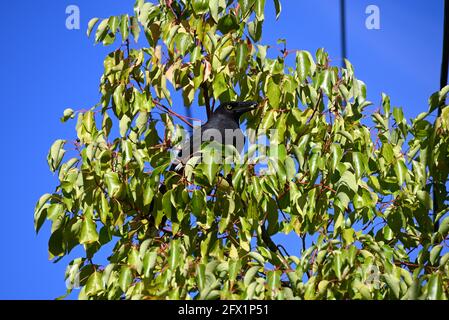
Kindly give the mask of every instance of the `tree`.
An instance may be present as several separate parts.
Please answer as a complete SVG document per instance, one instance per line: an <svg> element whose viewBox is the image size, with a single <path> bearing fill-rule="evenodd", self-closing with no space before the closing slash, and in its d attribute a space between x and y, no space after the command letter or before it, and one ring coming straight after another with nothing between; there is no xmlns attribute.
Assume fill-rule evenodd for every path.
<svg viewBox="0 0 449 320"><path fill-rule="evenodd" d="M449 109L445 103L449 86L429 98L429 110L408 123L399 107L391 109L389 96L383 95L381 107L371 114L367 113L366 85L355 77L353 66L347 60L345 69L332 66L326 51L318 49L315 56L306 51L289 51L285 47L276 58L268 58L268 47L259 43L264 19L265 0L162 0L157 4L137 0L133 16L123 15L103 19L93 18L88 25L88 36L95 29L95 42L112 46L120 36L121 45L106 57L100 85L101 102L87 111L65 110L62 122L77 117L75 142L56 140L47 156L50 169L58 174L59 183L54 193L42 195L35 208L35 227L38 232L46 219L52 222L49 243L50 259L60 260L78 246L84 246L85 255L70 262L65 276L69 283L81 282L81 299L165 299L294 299L447 299L449 295L449 256L447 252L449 227L447 183L449 172ZM171 149L181 138L181 125L190 125L190 120L173 111L171 95L174 90L181 90L185 106L200 105L210 114L218 101L255 100L263 106L247 116L247 127L252 145L243 157L235 156L233 164L203 163L187 167L182 177L169 170ZM301 247L300 257L291 256L270 238L279 233L290 234ZM97 251L111 241L116 242L106 266L95 262ZM255 153L259 134L269 138L266 158ZM441 115L433 124L426 119L439 107L443 107ZM132 35L136 43L142 34L146 39L146 46L131 48ZM436 206L431 197L433 181L440 185ZM286 59L293 54L296 58L293 66L288 66ZM65 144L73 144L77 152L65 151ZM274 0L277 18L281 11L281 4Z"/></svg>

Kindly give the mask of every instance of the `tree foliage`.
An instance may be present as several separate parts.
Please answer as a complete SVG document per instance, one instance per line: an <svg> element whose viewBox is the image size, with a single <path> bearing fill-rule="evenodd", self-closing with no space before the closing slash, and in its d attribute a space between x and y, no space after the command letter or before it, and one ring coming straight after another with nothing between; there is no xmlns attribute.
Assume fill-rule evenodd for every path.
<svg viewBox="0 0 449 320"><path fill-rule="evenodd" d="M70 262L65 275L69 283L81 282L81 299L304 299L447 299L449 294L448 207L446 186L449 173L449 109L446 105L447 87L431 96L428 110L410 122L405 119L402 109L390 106L390 98L383 94L380 108L369 112L365 84L356 78L351 64L347 60L345 69L332 66L328 55L322 48L315 52L281 50L279 54L260 42L265 11L265 0L167 0L154 3L136 0L134 14L91 19L87 33L104 46L122 43L106 57L100 84L101 102L87 111L64 110L62 122L76 118L77 141L56 140L47 156L50 169L57 174L59 182L55 192L40 197L35 209L35 227L38 232L45 220L52 222L48 246L50 259L59 260L80 245L86 254ZM198 105L210 112L218 101L239 100L259 100L261 107L247 116L249 137L254 144L260 131L269 138L268 153L276 156L260 157L253 147L233 164L204 163L186 168L183 176L169 171L171 147L180 140L179 129L189 121L172 110L172 92L181 91L185 106ZM299 256L287 255L267 245L262 224L270 236L283 232L296 240ZM115 243L106 265L96 263L96 253L109 242ZM444 109L432 124L428 117L440 106ZM432 194L434 180L440 185L435 204ZM274 0L277 18L281 11L281 4ZM159 188L163 181L166 193Z"/></svg>

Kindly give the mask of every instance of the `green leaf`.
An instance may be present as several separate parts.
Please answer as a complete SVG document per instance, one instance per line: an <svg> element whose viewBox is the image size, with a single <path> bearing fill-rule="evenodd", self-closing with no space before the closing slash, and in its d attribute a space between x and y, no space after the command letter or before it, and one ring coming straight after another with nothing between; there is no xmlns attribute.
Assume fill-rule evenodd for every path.
<svg viewBox="0 0 449 320"><path fill-rule="evenodd" d="M200 164L197 168L201 169L207 178L210 184L212 185L215 179L215 177L219 169L219 165L218 164L213 162L214 161L207 161L207 162Z"/></svg>
<svg viewBox="0 0 449 320"><path fill-rule="evenodd" d="M63 148L66 142L67 141L59 139L55 141L51 147L47 157L47 161L50 168L52 172L54 172L59 169L62 160L64 156L66 151Z"/></svg>
<svg viewBox="0 0 449 320"><path fill-rule="evenodd" d="M246 292L247 296L247 299L251 300L254 299L254 295L257 287L258 287L258 283L257 282L253 282L249 284Z"/></svg>
<svg viewBox="0 0 449 320"><path fill-rule="evenodd" d="M126 41L128 39L129 35L129 16L126 14L121 16L120 25L120 32L122 36L122 41Z"/></svg>
<svg viewBox="0 0 449 320"><path fill-rule="evenodd" d="M433 202L432 198L427 191L419 190L417 193L417 197L420 202L425 205L425 207L429 210L433 210Z"/></svg>
<svg viewBox="0 0 449 320"><path fill-rule="evenodd" d="M82 222L82 225L80 235L80 240L79 240L81 244L88 244L93 243L98 241L99 237L99 236L96 229L96 224L93 219L89 216L84 216L84 218Z"/></svg>
<svg viewBox="0 0 449 320"><path fill-rule="evenodd" d="M313 153L309 160L309 169L310 177L314 177L316 172L317 172L318 167L318 163L320 159L320 157L319 153Z"/></svg>
<svg viewBox="0 0 449 320"><path fill-rule="evenodd" d="M247 24L247 28L250 36L255 42L257 42L261 39L262 33L262 21L253 20Z"/></svg>
<svg viewBox="0 0 449 320"><path fill-rule="evenodd" d="M145 206L149 205L152 201L154 196L154 193L153 186L150 179L148 179L145 184L143 198L143 202L144 206Z"/></svg>
<svg viewBox="0 0 449 320"><path fill-rule="evenodd" d="M439 227L438 232L439 233L444 237L446 237L449 231L449 217L446 217L441 223Z"/></svg>
<svg viewBox="0 0 449 320"><path fill-rule="evenodd" d="M274 81L272 77L270 77L267 84L267 90L266 95L269 100L271 107L276 109L279 108L281 97L281 90L279 85Z"/></svg>
<svg viewBox="0 0 449 320"><path fill-rule="evenodd" d="M400 281L398 278L391 274L384 274L384 278L387 284L390 288L395 298L398 299L400 298Z"/></svg>
<svg viewBox="0 0 449 320"><path fill-rule="evenodd" d="M276 271L268 271L267 274L267 285L269 293L272 296L274 296L277 290L280 288L281 281L280 277L281 273L280 269Z"/></svg>
<svg viewBox="0 0 449 320"><path fill-rule="evenodd" d="M338 131L337 134L341 135L346 138L346 139L352 143L354 141L354 137L352 137L352 136L349 132L342 130L340 131Z"/></svg>
<svg viewBox="0 0 449 320"><path fill-rule="evenodd" d="M198 287L200 291L203 291L206 287L206 266L203 264L197 264L196 269L196 275Z"/></svg>
<svg viewBox="0 0 449 320"><path fill-rule="evenodd" d="M431 113L438 108L444 106L445 104L446 98L449 91L449 85L447 85L439 91L432 94L430 98L429 99L429 113Z"/></svg>
<svg viewBox="0 0 449 320"><path fill-rule="evenodd" d="M319 282L318 287L318 292L321 294L319 295L324 295L326 292L329 282L330 281L324 280L323 280Z"/></svg>
<svg viewBox="0 0 449 320"><path fill-rule="evenodd" d="M87 35L89 37L95 25L98 23L99 19L100 18L94 17L96 18L93 18L88 22Z"/></svg>
<svg viewBox="0 0 449 320"><path fill-rule="evenodd" d="M339 184L345 184L350 189L356 193L358 189L358 185L354 174L349 171L345 171L341 177Z"/></svg>
<svg viewBox="0 0 449 320"><path fill-rule="evenodd" d="M133 157L133 145L131 141L129 140L122 140L122 151L124 156L125 164L129 164L132 161Z"/></svg>
<svg viewBox="0 0 449 320"><path fill-rule="evenodd" d="M51 199L52 195L47 193L47 194L42 195L36 204L35 208L34 219L34 226L36 233L38 233L47 216L47 211L46 209L48 205L45 204Z"/></svg>
<svg viewBox="0 0 449 320"><path fill-rule="evenodd" d="M53 259L55 257L60 256L64 256L65 250L65 244L63 240L63 236L64 232L63 225L56 223L55 222L52 226L52 232L48 242L49 259Z"/></svg>
<svg viewBox="0 0 449 320"><path fill-rule="evenodd" d="M445 254L441 257L440 262L440 266L445 266L449 261L449 252Z"/></svg>
<svg viewBox="0 0 449 320"><path fill-rule="evenodd" d="M237 277L241 270L241 260L237 259L231 259L229 263L229 280L231 281L235 281Z"/></svg>
<svg viewBox="0 0 449 320"><path fill-rule="evenodd" d="M372 187L373 187L376 192L380 192L382 189L380 185L380 183L377 176L371 175L369 178L369 182Z"/></svg>
<svg viewBox="0 0 449 320"><path fill-rule="evenodd" d="M350 228L348 229L344 229L342 233L342 236L346 244L349 245L353 243L354 241L354 229Z"/></svg>
<svg viewBox="0 0 449 320"><path fill-rule="evenodd" d="M316 67L311 54L307 51L298 51L296 55L296 66L299 77L302 82L309 76L311 76L314 72Z"/></svg>
<svg viewBox="0 0 449 320"><path fill-rule="evenodd" d="M130 267L128 266L122 266L120 272L118 282L119 287L120 287L123 292L126 292L128 288L132 281L132 271Z"/></svg>
<svg viewBox="0 0 449 320"><path fill-rule="evenodd" d="M341 252L336 251L334 252L333 263L333 269L337 278L340 280L341 280L342 274L342 261Z"/></svg>
<svg viewBox="0 0 449 320"><path fill-rule="evenodd" d="M102 123L102 129L106 137L108 137L110 133L112 126L112 121L110 117L109 117L107 113L105 113Z"/></svg>
<svg viewBox="0 0 449 320"><path fill-rule="evenodd" d="M431 274L430 277L429 281L427 285L427 299L432 300L438 300L442 299L442 295L443 289L441 275L436 273L437 274Z"/></svg>
<svg viewBox="0 0 449 320"><path fill-rule="evenodd" d="M254 266L250 268L249 268L244 277L244 281L243 281L245 286L248 287L253 281L253 280L260 268L259 266Z"/></svg>
<svg viewBox="0 0 449 320"><path fill-rule="evenodd" d="M209 0L209 8L211 16L215 22L216 23L218 23L219 19L218 13L219 11L219 0Z"/></svg>
<svg viewBox="0 0 449 320"><path fill-rule="evenodd" d="M219 31L224 34L230 33L238 29L239 25L236 17L232 14L227 14L220 18L220 19L217 26Z"/></svg>
<svg viewBox="0 0 449 320"><path fill-rule="evenodd" d="M177 48L181 55L185 55L185 54L193 43L192 39L190 35L186 33L179 33L175 36L174 40Z"/></svg>
<svg viewBox="0 0 449 320"><path fill-rule="evenodd" d="M105 183L107 187L108 192L111 197L117 197L120 195L121 187L121 183L118 174L115 172L109 172L104 175L104 177Z"/></svg>
<svg viewBox="0 0 449 320"><path fill-rule="evenodd" d="M333 143L330 148L332 159L331 164L331 168L334 172L338 164L341 160L343 152L339 144Z"/></svg>
<svg viewBox="0 0 449 320"><path fill-rule="evenodd" d="M196 216L198 216L202 213L206 206L206 200L204 195L202 191L198 190L194 190L192 197L191 205L192 213Z"/></svg>
<svg viewBox="0 0 449 320"><path fill-rule="evenodd" d="M257 252L251 251L248 255L259 263L262 267L264 266L266 261L265 260L263 256Z"/></svg>
<svg viewBox="0 0 449 320"><path fill-rule="evenodd" d="M64 212L64 208L62 204L60 203L52 203L54 204L50 204L47 210L47 217L48 219L53 221L53 222L57 220L62 216Z"/></svg>
<svg viewBox="0 0 449 320"><path fill-rule="evenodd" d="M143 265L141 258L140 260L139 252L136 248L132 248L128 254L128 258L127 260L128 264L132 269L136 270L139 275L142 271Z"/></svg>
<svg viewBox="0 0 449 320"><path fill-rule="evenodd" d="M115 105L116 113L119 117L120 116L127 110L126 102L124 96L124 92L125 88L123 84L117 86L113 94L113 100Z"/></svg>
<svg viewBox="0 0 449 320"><path fill-rule="evenodd" d="M265 113L262 119L262 121L260 125L261 129L266 130L270 130L275 122L275 112L269 111Z"/></svg>
<svg viewBox="0 0 449 320"><path fill-rule="evenodd" d="M372 117L373 121L377 124L384 130L388 130L388 119L383 117L379 112L374 112L372 115Z"/></svg>
<svg viewBox="0 0 449 320"><path fill-rule="evenodd" d="M280 15L282 10L282 6L281 5L280 0L274 0L274 2L276 13L276 19L278 19Z"/></svg>
<svg viewBox="0 0 449 320"><path fill-rule="evenodd" d="M237 46L237 68L240 70L245 70L248 62L248 47L246 43L239 43Z"/></svg>
<svg viewBox="0 0 449 320"><path fill-rule="evenodd" d="M101 204L100 219L103 224L107 224L107 220L108 220L110 214L110 210L109 203L104 194L105 193L101 193Z"/></svg>
<svg viewBox="0 0 449 320"><path fill-rule="evenodd" d="M162 197L162 205L163 213L170 219L172 219L172 204L171 199L173 191L172 190L168 190Z"/></svg>
<svg viewBox="0 0 449 320"><path fill-rule="evenodd" d="M61 122L65 122L69 119L73 119L74 117L74 110L70 108L66 108L68 109L65 109L63 113L63 117L61 118Z"/></svg>
<svg viewBox="0 0 449 320"><path fill-rule="evenodd" d="M132 18L131 16L131 32L133 36L136 43L137 43L139 38L140 32L140 27L137 18L133 16Z"/></svg>
<svg viewBox="0 0 449 320"><path fill-rule="evenodd" d="M443 247L441 246L443 245L435 245L430 252L430 261L432 265L437 265L438 261L439 260L441 251Z"/></svg>
<svg viewBox="0 0 449 320"><path fill-rule="evenodd" d="M393 110L393 115L395 120L397 124L404 122L404 115L402 109L403 108L394 107Z"/></svg>
<svg viewBox="0 0 449 320"><path fill-rule="evenodd" d="M174 240L172 240L170 245L169 265L169 269L174 270L179 265L181 253L180 244L180 240L178 239Z"/></svg>
<svg viewBox="0 0 449 320"><path fill-rule="evenodd" d="M99 25L95 34L95 42L97 43L103 41L106 36L108 33L109 26L108 19L103 19Z"/></svg>
<svg viewBox="0 0 449 320"><path fill-rule="evenodd" d="M331 74L330 70L324 70L324 72L318 74L318 82L317 82L322 90L329 96L332 94L332 89Z"/></svg>
<svg viewBox="0 0 449 320"><path fill-rule="evenodd" d="M209 7L208 0L193 0L192 3L193 9L196 14L199 15L203 14L208 11Z"/></svg>
<svg viewBox="0 0 449 320"><path fill-rule="evenodd" d="M157 252L153 251L147 251L144 256L143 261L143 272L146 278L150 277L150 276L156 265L158 255Z"/></svg>
<svg viewBox="0 0 449 320"><path fill-rule="evenodd" d="M115 34L118 28L120 20L115 16L111 16L108 20L109 28L112 33Z"/></svg>
<svg viewBox="0 0 449 320"><path fill-rule="evenodd" d="M440 115L441 121L442 128L447 132L448 130L449 132L449 108L447 105L446 107L442 109L441 116Z"/></svg>
<svg viewBox="0 0 449 320"><path fill-rule="evenodd" d="M382 94L382 104L384 112L384 114L386 118L389 118L390 114L390 97L383 93Z"/></svg>
<svg viewBox="0 0 449 320"><path fill-rule="evenodd" d="M104 289L104 285L102 277L102 273L96 271L95 272L91 274L85 286L85 290L86 294L90 296L94 295L100 291Z"/></svg>
<svg viewBox="0 0 449 320"><path fill-rule="evenodd" d="M257 20L261 21L264 20L265 1L266 0L256 0L256 2L255 11Z"/></svg>
<svg viewBox="0 0 449 320"><path fill-rule="evenodd" d="M250 11L253 6L255 2L255 0L238 0L238 2L240 6L243 18L244 17L246 17Z"/></svg>
<svg viewBox="0 0 449 320"><path fill-rule="evenodd" d="M123 116L120 120L119 124L119 128L121 137L126 137L127 132L130 127L131 123L131 119L126 115L123 115Z"/></svg>
<svg viewBox="0 0 449 320"><path fill-rule="evenodd" d="M294 160L289 155L285 160L285 167L287 176L287 180L290 181L293 179L296 173L296 166Z"/></svg>
<svg viewBox="0 0 449 320"><path fill-rule="evenodd" d="M221 71L221 73L219 73L214 77L213 84L212 83L214 97L215 99L219 99L220 96L224 93L228 91L228 86L224 75Z"/></svg>
<svg viewBox="0 0 449 320"><path fill-rule="evenodd" d="M352 158L355 172L356 176L356 180L360 179L362 176L364 172L364 168L363 157L361 153L359 152L353 152L352 154Z"/></svg>
<svg viewBox="0 0 449 320"><path fill-rule="evenodd" d="M398 182L399 186L402 186L406 179L406 176L408 171L406 166L404 160L400 159L395 163L394 168L395 172L398 179Z"/></svg>
<svg viewBox="0 0 449 320"><path fill-rule="evenodd" d="M395 159L395 157L393 147L389 144L383 144L382 149L382 156L384 157L387 162L387 164L391 164Z"/></svg>

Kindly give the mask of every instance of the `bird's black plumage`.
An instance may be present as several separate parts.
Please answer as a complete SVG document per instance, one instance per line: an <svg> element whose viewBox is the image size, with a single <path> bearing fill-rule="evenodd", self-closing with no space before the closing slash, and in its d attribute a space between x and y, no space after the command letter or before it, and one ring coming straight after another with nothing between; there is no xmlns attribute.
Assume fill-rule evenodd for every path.
<svg viewBox="0 0 449 320"><path fill-rule="evenodd" d="M180 152L169 169L169 171L174 171L180 174L184 171L184 166L191 157L200 149L203 142L214 140L222 144L226 144L230 142L240 153L243 149L244 139L243 133L240 128L240 117L245 113L255 108L258 104L254 102L241 102L235 101L223 103L217 108L210 118L200 129L200 134L196 135L194 134L182 144ZM162 195L166 192L167 188L164 181L159 187L159 191ZM155 203L154 199L150 205L149 213L153 212ZM229 140L225 138L230 134L236 135L236 139ZM217 133L224 139L221 142L216 140ZM166 217L164 217L162 221L161 225L165 225ZM150 221L154 222L154 217L150 216Z"/></svg>
<svg viewBox="0 0 449 320"><path fill-rule="evenodd" d="M204 142L211 141L215 141L225 145L231 144L236 148L238 152L242 151L244 144L244 135L240 128L240 117L245 113L253 109L258 105L254 102L241 102L235 101L221 104L215 111L207 122L196 132L181 146L180 151L170 169L170 170L181 171L183 167L192 156L192 155L197 153Z"/></svg>

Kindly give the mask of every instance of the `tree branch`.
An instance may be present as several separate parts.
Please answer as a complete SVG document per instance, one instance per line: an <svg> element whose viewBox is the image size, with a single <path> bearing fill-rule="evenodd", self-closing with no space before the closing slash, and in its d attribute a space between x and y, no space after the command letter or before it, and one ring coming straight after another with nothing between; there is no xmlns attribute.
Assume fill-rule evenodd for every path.
<svg viewBox="0 0 449 320"><path fill-rule="evenodd" d="M165 111L181 120L182 121L190 127L193 128L193 125L186 119L188 118L175 112L159 102L155 100L153 100L153 103L158 107L164 111ZM193 119L195 120L201 121L198 119ZM194 118L190 118L192 119Z"/></svg>
<svg viewBox="0 0 449 320"><path fill-rule="evenodd" d="M204 101L205 99L206 112L208 120L209 120L213 112L213 107L211 107L209 94L208 89L206 82L204 82L201 84L201 88L203 93Z"/></svg>
<svg viewBox="0 0 449 320"><path fill-rule="evenodd" d="M261 239L265 244L268 248L271 251L276 254L278 258L281 262L285 270L291 270L290 266L284 256L280 250L278 245L276 245L269 235L267 231L264 223L265 219L261 225ZM281 246L284 250L286 249Z"/></svg>

